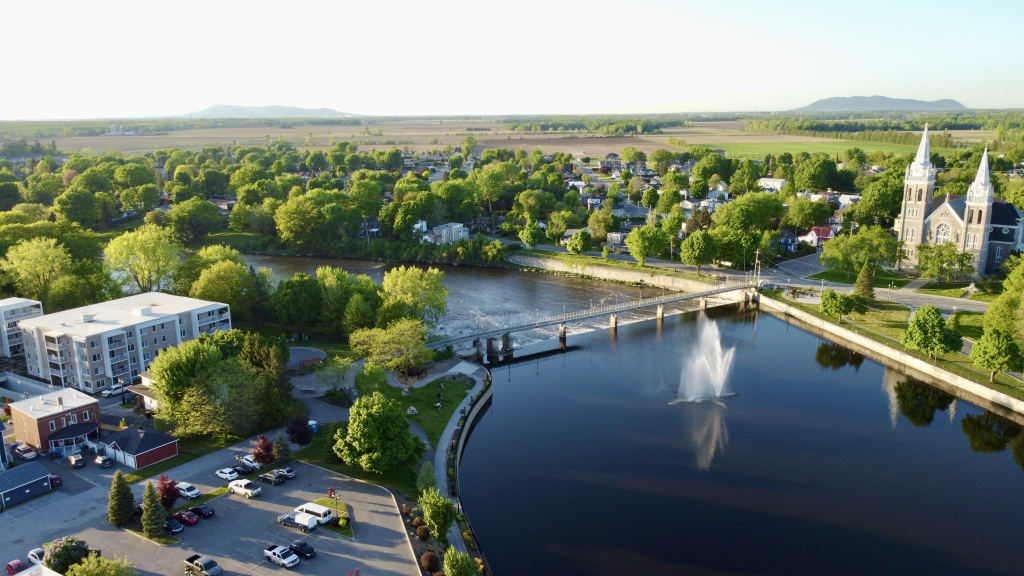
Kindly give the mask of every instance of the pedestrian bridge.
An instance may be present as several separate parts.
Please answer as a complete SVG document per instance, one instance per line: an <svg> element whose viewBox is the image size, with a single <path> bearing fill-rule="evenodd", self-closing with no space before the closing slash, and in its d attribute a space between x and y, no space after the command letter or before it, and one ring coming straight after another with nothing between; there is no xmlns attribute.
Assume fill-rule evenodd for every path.
<svg viewBox="0 0 1024 576"><path fill-rule="evenodd" d="M512 351L511 334L516 332L537 329L557 325L561 326L558 337L565 339L564 324L599 316L610 315L610 327L616 327L617 313L657 306L657 317L661 319L664 305L690 300L706 298L720 294L752 288L757 285L753 279L740 281L719 281L709 286L707 290L676 292L650 298L632 300L612 305L598 306L539 319L535 321L518 325L481 330L428 343L428 347L435 349L443 349L465 341L477 341L473 343L482 354L482 343L485 339L491 340L499 336L503 339L503 352ZM497 354L492 343L488 342L487 354Z"/></svg>

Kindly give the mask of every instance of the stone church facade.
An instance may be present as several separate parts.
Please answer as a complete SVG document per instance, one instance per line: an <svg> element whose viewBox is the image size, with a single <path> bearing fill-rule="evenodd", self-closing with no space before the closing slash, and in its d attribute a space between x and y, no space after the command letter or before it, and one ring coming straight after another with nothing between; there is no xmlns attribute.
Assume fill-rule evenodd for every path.
<svg viewBox="0 0 1024 576"><path fill-rule="evenodd" d="M990 180L987 149L984 154L975 179L965 196L942 195L935 197L935 167L931 165L927 126L914 161L907 167L901 213L895 224L899 239L903 241L910 265L917 266L920 246L927 243L939 244L954 242L959 250L972 254L976 276L990 275L996 272L1004 259L1021 245L1024 215L1014 205L995 200L993 187Z"/></svg>

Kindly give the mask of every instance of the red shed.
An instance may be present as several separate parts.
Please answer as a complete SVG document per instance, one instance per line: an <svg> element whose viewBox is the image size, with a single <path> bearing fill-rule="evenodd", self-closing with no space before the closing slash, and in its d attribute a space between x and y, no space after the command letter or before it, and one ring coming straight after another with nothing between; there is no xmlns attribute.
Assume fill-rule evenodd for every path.
<svg viewBox="0 0 1024 576"><path fill-rule="evenodd" d="M106 447L106 455L117 461L135 469L139 469L172 457L178 454L177 439L169 435L150 430L145 430L135 427L129 427L99 441Z"/></svg>

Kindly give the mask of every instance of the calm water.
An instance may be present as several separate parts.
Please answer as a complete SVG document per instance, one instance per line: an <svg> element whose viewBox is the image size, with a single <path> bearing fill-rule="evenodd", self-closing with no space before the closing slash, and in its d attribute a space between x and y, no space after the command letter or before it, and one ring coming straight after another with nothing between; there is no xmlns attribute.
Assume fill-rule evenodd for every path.
<svg viewBox="0 0 1024 576"><path fill-rule="evenodd" d="M662 294L661 289L629 287L625 285L545 274L499 269L462 266L436 266L446 273L445 283L451 293L448 297L449 313L436 329L439 334L446 337L504 325L520 325L540 318L595 306ZM381 283L385 272L398 265L366 261L316 258L246 255L247 265L272 268L278 281L288 278L299 272L314 275L318 266L340 267L350 273L367 275L377 283ZM556 326L541 330L515 333L517 347L556 337ZM569 334L607 327L607 317L569 325ZM619 315L620 324L654 317L652 309ZM696 303L688 302L666 306L666 315L696 308Z"/></svg>
<svg viewBox="0 0 1024 576"><path fill-rule="evenodd" d="M489 408L472 432L461 467L462 499L494 571L498 575L751 574L1021 574L1024 567L1024 473L1013 456L1024 463L1024 444L1020 428L979 408L903 376L768 315L720 310L710 313L717 318L724 345L737 348L726 390L739 393L724 408L710 404L669 404L678 390L682 364L697 334L697 312L668 318L660 330L653 320L620 327L615 339L605 330L569 337L581 349L493 370L495 392ZM534 350L551 348L551 341L534 345Z"/></svg>

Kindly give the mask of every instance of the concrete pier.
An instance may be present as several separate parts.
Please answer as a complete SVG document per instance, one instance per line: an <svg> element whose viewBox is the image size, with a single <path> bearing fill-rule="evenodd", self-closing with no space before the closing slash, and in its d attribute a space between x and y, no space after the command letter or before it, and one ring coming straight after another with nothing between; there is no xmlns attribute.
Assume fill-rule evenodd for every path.
<svg viewBox="0 0 1024 576"><path fill-rule="evenodd" d="M610 317L610 322L609 326L613 330L617 328L617 314L611 314Z"/></svg>
<svg viewBox="0 0 1024 576"><path fill-rule="evenodd" d="M656 311L656 318L659 320L663 320L664 316L664 306L662 305L658 305Z"/></svg>

